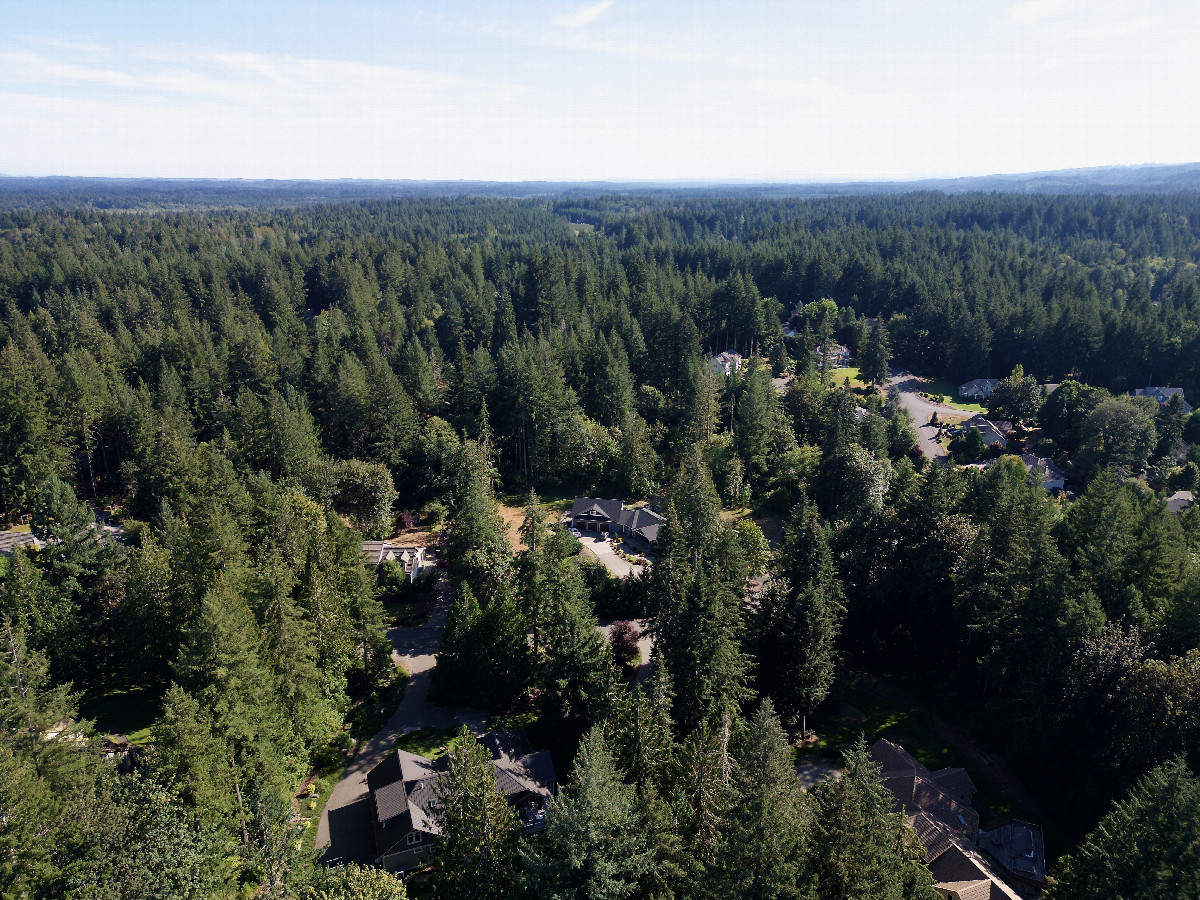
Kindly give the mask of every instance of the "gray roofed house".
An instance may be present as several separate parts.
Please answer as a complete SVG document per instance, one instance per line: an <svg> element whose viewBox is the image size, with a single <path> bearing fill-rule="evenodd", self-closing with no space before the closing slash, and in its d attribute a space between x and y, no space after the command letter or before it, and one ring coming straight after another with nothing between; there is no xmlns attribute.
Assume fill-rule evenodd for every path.
<svg viewBox="0 0 1200 900"><path fill-rule="evenodd" d="M744 359L740 354L727 351L710 358L710 362L718 374L722 374L727 377L741 370Z"/></svg>
<svg viewBox="0 0 1200 900"><path fill-rule="evenodd" d="M1173 396L1179 396L1181 403L1181 410L1186 415L1192 413L1192 408L1185 399L1183 389L1171 387L1149 387L1133 390L1133 397L1147 397L1153 399L1161 406L1167 405Z"/></svg>
<svg viewBox="0 0 1200 900"><path fill-rule="evenodd" d="M981 414L977 414L957 425L952 429L957 433L965 435L969 430L978 430L986 446L997 444L1003 449L1007 448L1007 434L1013 429L1010 422L999 420L993 422Z"/></svg>
<svg viewBox="0 0 1200 900"><path fill-rule="evenodd" d="M601 532L622 536L631 543L646 549L654 545L665 519L661 515L646 507L625 509L622 501L616 499L576 498L573 503L570 516L571 524L580 531Z"/></svg>
<svg viewBox="0 0 1200 900"><path fill-rule="evenodd" d="M367 565L373 568L392 560L399 562L412 582L420 575L425 565L425 547L394 544L388 541L364 541L361 546Z"/></svg>
<svg viewBox="0 0 1200 900"><path fill-rule="evenodd" d="M1168 510L1177 513L1181 513L1192 505L1195 501L1194 493L1190 491L1178 491L1169 497L1167 501Z"/></svg>
<svg viewBox="0 0 1200 900"><path fill-rule="evenodd" d="M435 841L441 830L436 785L449 764L445 757L435 761L397 749L366 775L378 863L390 871L410 870L426 864L435 851ZM476 740L490 752L497 786L516 810L527 836L545 828L545 802L556 790L556 777L549 751L533 752L523 731L498 729Z"/></svg>
<svg viewBox="0 0 1200 900"><path fill-rule="evenodd" d="M0 555L11 556L17 548L36 549L41 549L45 544L29 531L7 530L0 532Z"/></svg>
<svg viewBox="0 0 1200 900"><path fill-rule="evenodd" d="M960 396L978 401L990 398L995 388L999 383L999 379L989 378L981 378L967 382L959 386L958 391Z"/></svg>
<svg viewBox="0 0 1200 900"><path fill-rule="evenodd" d="M1065 488L1066 473L1051 460L1039 457L1033 454L1022 454L1020 458L1024 464L1027 472L1041 471L1042 475L1042 487L1048 491L1061 490Z"/></svg>

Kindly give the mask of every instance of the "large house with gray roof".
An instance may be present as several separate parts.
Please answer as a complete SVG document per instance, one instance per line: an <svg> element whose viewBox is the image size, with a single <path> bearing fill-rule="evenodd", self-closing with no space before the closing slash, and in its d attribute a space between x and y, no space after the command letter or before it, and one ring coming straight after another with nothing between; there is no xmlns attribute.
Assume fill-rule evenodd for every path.
<svg viewBox="0 0 1200 900"><path fill-rule="evenodd" d="M573 503L570 519L572 526L582 532L606 533L621 537L628 542L644 549L650 549L657 540L659 532L665 521L663 516L646 507L626 509L622 501L615 499L589 498L576 498Z"/></svg>
<svg viewBox="0 0 1200 900"><path fill-rule="evenodd" d="M447 770L448 762L445 756L435 761L403 750L394 750L368 774L367 781L376 848L376 862L389 871L406 871L422 867L432 859L441 829L437 783ZM556 776L549 751L533 752L523 731L498 729L476 740L490 752L497 786L517 813L527 836L545 828L545 802L556 791Z"/></svg>
<svg viewBox="0 0 1200 900"><path fill-rule="evenodd" d="M1184 415L1190 414L1193 409L1187 402L1184 396L1184 392L1182 388L1149 386L1145 388L1140 388L1133 391L1133 396L1153 399L1161 406L1166 406L1174 396L1178 396L1181 404L1180 409Z"/></svg>

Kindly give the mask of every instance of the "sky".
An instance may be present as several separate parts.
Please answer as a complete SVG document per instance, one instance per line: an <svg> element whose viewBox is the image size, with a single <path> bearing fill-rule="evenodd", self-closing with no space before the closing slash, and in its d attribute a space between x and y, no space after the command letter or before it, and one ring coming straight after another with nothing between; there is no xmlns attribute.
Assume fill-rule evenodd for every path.
<svg viewBox="0 0 1200 900"><path fill-rule="evenodd" d="M1200 3L1193 0L797 0L786 2L603 0L576 2L374 2L370 0L251 2L0 0L0 174L130 177L772 181L909 179L1200 160Z"/></svg>

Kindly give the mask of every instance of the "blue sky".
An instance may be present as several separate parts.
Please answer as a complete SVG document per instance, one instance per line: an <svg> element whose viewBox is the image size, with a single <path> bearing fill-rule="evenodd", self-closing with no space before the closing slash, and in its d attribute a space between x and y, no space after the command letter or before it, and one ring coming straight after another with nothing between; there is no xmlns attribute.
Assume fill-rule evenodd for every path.
<svg viewBox="0 0 1200 900"><path fill-rule="evenodd" d="M0 174L286 178L802 180L950 176L1102 165L1200 161L1200 2L1104 0L863 0L725 3L624 0L549 2L97 2L0 0Z"/></svg>

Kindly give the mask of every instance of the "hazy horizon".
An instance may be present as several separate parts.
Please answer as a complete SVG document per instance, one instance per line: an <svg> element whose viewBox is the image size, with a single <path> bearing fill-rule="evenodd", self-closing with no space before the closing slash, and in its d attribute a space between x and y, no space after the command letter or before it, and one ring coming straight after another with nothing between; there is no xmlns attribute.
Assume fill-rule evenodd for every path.
<svg viewBox="0 0 1200 900"><path fill-rule="evenodd" d="M134 0L114 8L82 3L15 0L0 7L0 171L12 176L309 180L780 183L878 182L1024 174L1096 167L1182 164L1200 159L1200 123L1187 113L1200 77L1200 8L1181 0L1129 6L1112 0L1021 0L971 8L944 0L722 4L602 0L598 2L441 5L354 0L335 9L316 2L178 4L167 7Z"/></svg>

